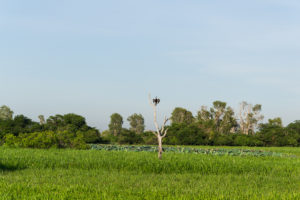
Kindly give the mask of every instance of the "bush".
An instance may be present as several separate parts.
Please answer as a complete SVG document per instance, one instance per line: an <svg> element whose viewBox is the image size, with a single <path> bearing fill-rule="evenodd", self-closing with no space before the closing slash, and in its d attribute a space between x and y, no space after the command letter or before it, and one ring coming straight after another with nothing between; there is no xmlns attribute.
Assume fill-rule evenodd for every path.
<svg viewBox="0 0 300 200"><path fill-rule="evenodd" d="M99 131L95 129L90 129L86 131L80 131L76 133L78 134L82 134L83 136L84 141L87 143L98 143L102 141L101 138Z"/></svg>
<svg viewBox="0 0 300 200"><path fill-rule="evenodd" d="M114 144L118 142L118 137L113 135L109 130L106 130L101 133L102 143L107 143Z"/></svg>
<svg viewBox="0 0 300 200"><path fill-rule="evenodd" d="M15 136L16 135L10 134L6 134L4 138L4 145L7 146L12 147L16 147L19 142L18 140L20 139Z"/></svg>
<svg viewBox="0 0 300 200"><path fill-rule="evenodd" d="M255 135L246 135L240 134L236 136L234 140L234 145L237 146L263 146L263 142L258 139Z"/></svg>
<svg viewBox="0 0 300 200"><path fill-rule="evenodd" d="M121 133L118 139L119 144L138 144L142 143L142 139L141 135L138 134L134 132L127 129L122 129Z"/></svg>
<svg viewBox="0 0 300 200"><path fill-rule="evenodd" d="M31 133L21 134L18 136L14 136L13 134L9 134L5 136L5 142L4 144L8 146L20 147L33 148L45 148L45 149L53 147L62 148L67 148L86 149L88 148L87 144L86 144L82 133L77 134L73 134L66 131L58 132L56 133L52 131L47 131L43 132L37 132Z"/></svg>
<svg viewBox="0 0 300 200"><path fill-rule="evenodd" d="M198 127L197 124L184 124L186 123L177 124L173 123L169 128L169 130L165 139L166 139L165 143L167 144L176 145L202 145L207 144L207 137L205 133L202 129L203 128Z"/></svg>
<svg viewBox="0 0 300 200"><path fill-rule="evenodd" d="M157 145L158 141L157 142L157 138L151 131L147 131L141 134L142 138L144 144L151 145Z"/></svg>
<svg viewBox="0 0 300 200"><path fill-rule="evenodd" d="M217 137L216 137L214 141L214 145L219 145L228 146L232 146L234 144L232 135L221 135Z"/></svg>

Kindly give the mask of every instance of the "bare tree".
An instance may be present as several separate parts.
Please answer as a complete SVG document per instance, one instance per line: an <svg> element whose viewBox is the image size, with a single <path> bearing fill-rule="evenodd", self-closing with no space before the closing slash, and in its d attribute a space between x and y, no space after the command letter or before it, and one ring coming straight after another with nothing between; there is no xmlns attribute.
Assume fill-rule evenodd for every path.
<svg viewBox="0 0 300 200"><path fill-rule="evenodd" d="M4 105L0 107L0 119L7 120L12 120L13 118L13 112L8 106Z"/></svg>
<svg viewBox="0 0 300 200"><path fill-rule="evenodd" d="M240 128L242 132L243 133L247 135L250 133L254 133L256 128L257 128L258 124L259 121L263 120L264 116L260 114L261 109L261 105L259 104L254 105L246 103L245 101L240 104L239 121Z"/></svg>
<svg viewBox="0 0 300 200"><path fill-rule="evenodd" d="M162 157L163 150L162 147L162 139L166 136L168 129L167 127L165 130L165 126L169 119L165 117L164 120L163 124L161 128L159 128L159 126L157 122L157 104L159 103L159 99L157 99L157 98L152 101L151 96L149 93L149 102L153 109L154 113L154 123L156 130L151 132L157 137L158 143L158 157L161 161Z"/></svg>
<svg viewBox="0 0 300 200"><path fill-rule="evenodd" d="M44 125L45 123L45 119L43 115L39 115L38 117L40 121L40 125Z"/></svg>

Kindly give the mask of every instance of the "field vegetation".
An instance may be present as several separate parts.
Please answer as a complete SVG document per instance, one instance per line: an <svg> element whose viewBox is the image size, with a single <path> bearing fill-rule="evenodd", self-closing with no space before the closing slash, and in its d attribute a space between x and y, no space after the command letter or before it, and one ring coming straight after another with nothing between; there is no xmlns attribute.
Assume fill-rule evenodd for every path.
<svg viewBox="0 0 300 200"><path fill-rule="evenodd" d="M262 156L248 155L240 156L205 154L165 152L163 160L158 160L155 152L134 152L98 150L44 149L29 149L0 147L0 199L205 199L300 199L300 152L299 148L283 147L262 148L254 147L246 149L258 151L273 151L283 154L280 156Z"/></svg>

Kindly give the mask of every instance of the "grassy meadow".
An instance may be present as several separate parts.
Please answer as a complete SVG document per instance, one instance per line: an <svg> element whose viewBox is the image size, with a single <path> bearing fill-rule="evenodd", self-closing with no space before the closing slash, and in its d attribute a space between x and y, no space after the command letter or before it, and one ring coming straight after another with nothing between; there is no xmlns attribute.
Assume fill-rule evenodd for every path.
<svg viewBox="0 0 300 200"><path fill-rule="evenodd" d="M261 157L251 156L206 155L202 154L175 153L169 152L163 154L163 160L158 160L156 152L131 152L96 150L48 149L49 150L12 148L0 147L0 199L131 199L231 199L300 199L300 148L281 147L265 148L257 148L243 147L247 149L259 149L283 153L283 156L265 156ZM204 149L213 147L200 147Z"/></svg>

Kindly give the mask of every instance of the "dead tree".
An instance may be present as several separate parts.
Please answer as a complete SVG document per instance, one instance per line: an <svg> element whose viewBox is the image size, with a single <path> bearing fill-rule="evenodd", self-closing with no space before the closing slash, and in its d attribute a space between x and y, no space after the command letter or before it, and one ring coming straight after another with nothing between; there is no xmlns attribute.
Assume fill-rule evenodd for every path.
<svg viewBox="0 0 300 200"><path fill-rule="evenodd" d="M258 124L262 119L263 121L264 116L260 114L261 109L261 105L259 104L253 105L246 102L242 102L240 105L239 120L240 129L242 132L242 133L247 135L250 133L254 134L256 127L257 129Z"/></svg>
<svg viewBox="0 0 300 200"><path fill-rule="evenodd" d="M40 121L40 125L44 125L46 123L45 120L44 116L43 115L39 115L38 117Z"/></svg>
<svg viewBox="0 0 300 200"><path fill-rule="evenodd" d="M165 117L164 120L163 124L161 128L159 128L159 126L157 122L157 109L156 107L160 100L156 98L152 100L151 97L150 93L149 96L149 102L152 107L153 107L154 115L154 123L156 130L151 132L157 137L158 143L158 158L161 159L162 159L162 155L163 151L162 146L162 139L166 136L168 129L167 127L165 130L165 126L169 119Z"/></svg>

